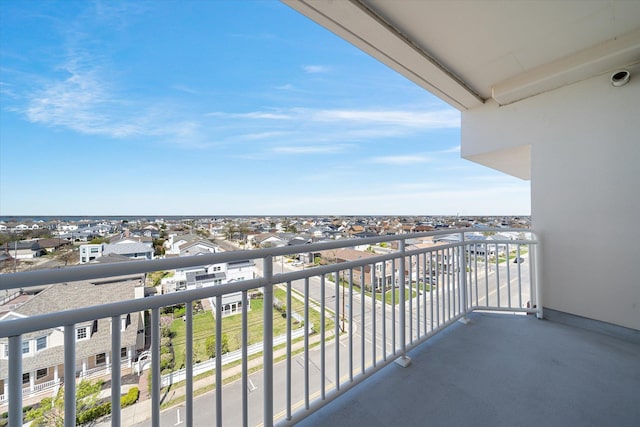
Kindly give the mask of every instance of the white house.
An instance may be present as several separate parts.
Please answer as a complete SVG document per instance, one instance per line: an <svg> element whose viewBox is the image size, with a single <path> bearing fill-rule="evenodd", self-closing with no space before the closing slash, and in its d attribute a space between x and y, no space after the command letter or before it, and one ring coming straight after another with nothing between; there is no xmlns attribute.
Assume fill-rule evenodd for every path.
<svg viewBox="0 0 640 427"><path fill-rule="evenodd" d="M255 278L255 263L251 260L233 262L208 265L176 270L175 274L171 277L162 279L163 292L171 292L194 289L224 284L236 281L246 280ZM237 292L224 295L221 308L223 316L229 315L241 312L242 308L242 292ZM210 299L212 307L216 308L216 303L215 298Z"/></svg>
<svg viewBox="0 0 640 427"><path fill-rule="evenodd" d="M100 257L112 254L120 255L133 260L141 260L145 259L149 260L153 259L154 250L152 243L132 242L126 240L113 244L88 244L80 246L79 255L81 264L87 263L95 260Z"/></svg>

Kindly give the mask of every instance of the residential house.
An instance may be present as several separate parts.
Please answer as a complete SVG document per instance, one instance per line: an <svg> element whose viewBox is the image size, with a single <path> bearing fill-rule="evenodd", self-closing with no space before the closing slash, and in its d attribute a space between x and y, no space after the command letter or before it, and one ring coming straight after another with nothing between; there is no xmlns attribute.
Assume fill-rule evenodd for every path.
<svg viewBox="0 0 640 427"><path fill-rule="evenodd" d="M180 256L191 256L210 253L214 253L221 252L220 247L209 241L202 239L198 239L200 240L188 242L183 244L179 247Z"/></svg>
<svg viewBox="0 0 640 427"><path fill-rule="evenodd" d="M37 241L33 240L29 240L27 241L21 241L7 242L3 247L4 251L16 259L20 259L25 260L36 258L41 256L45 254L46 250L39 245Z"/></svg>
<svg viewBox="0 0 640 427"><path fill-rule="evenodd" d="M8 302L14 307L0 316L0 323L13 319L27 317L144 297L144 276L137 276L115 277L103 280L73 282L52 285L34 295L15 308L16 299ZM57 386L64 378L64 328L53 328L24 335L22 340L23 371L22 381L26 395L46 387ZM100 372L109 373L111 354L111 317L75 325L77 367L76 372L81 377ZM138 351L144 347L144 334L143 317L141 313L130 313L121 317L121 355L123 363L130 367ZM8 381L8 340L4 337L0 342L0 389L7 396Z"/></svg>
<svg viewBox="0 0 640 427"><path fill-rule="evenodd" d="M120 255L129 259L136 260L148 260L153 259L154 250L151 243L147 243L133 242L128 240L124 240L114 244L92 244L80 245L79 251L80 263L82 264L90 262L100 257L112 254Z"/></svg>
<svg viewBox="0 0 640 427"><path fill-rule="evenodd" d="M392 286L394 282L394 265L389 261L376 263L373 274L369 263L364 268L364 278L361 269L357 268L353 270L353 280L355 284L362 285L364 279L364 284L367 289L371 289L372 277L375 278L376 289L381 290ZM347 248L341 248L339 249L322 251L321 254L328 262L337 263L352 261L369 258L377 256L376 254L370 252ZM343 280L349 280L345 276ZM395 268L397 271L397 266Z"/></svg>
<svg viewBox="0 0 640 427"><path fill-rule="evenodd" d="M194 289L218 285L255 278L254 262L250 260L207 265L176 270L174 274L161 280L163 293ZM208 241L202 240L186 243L180 247L180 256L199 256L207 254L222 252L219 247ZM225 316L242 312L242 292L225 294L222 300L222 315ZM213 297L210 301L212 308L216 309L216 301Z"/></svg>

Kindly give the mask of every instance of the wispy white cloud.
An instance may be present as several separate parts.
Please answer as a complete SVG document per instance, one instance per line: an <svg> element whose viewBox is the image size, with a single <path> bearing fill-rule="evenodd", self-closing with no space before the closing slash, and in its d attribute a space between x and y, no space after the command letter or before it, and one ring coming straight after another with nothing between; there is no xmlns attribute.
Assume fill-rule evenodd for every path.
<svg viewBox="0 0 640 427"><path fill-rule="evenodd" d="M244 113L236 113L214 112L208 113L207 116L216 117L232 118L241 119L255 119L278 120L289 120L294 118L292 115L284 113L275 112L257 111L252 112Z"/></svg>
<svg viewBox="0 0 640 427"><path fill-rule="evenodd" d="M425 163L432 161L432 159L428 156L418 154L414 155L407 155L385 156L373 157L367 160L371 163L391 165L409 165Z"/></svg>
<svg viewBox="0 0 640 427"><path fill-rule="evenodd" d="M244 113L231 113L217 112L209 113L210 116L220 116L236 118L259 119L286 119L307 122L317 122L324 123L328 122L361 125L385 125L412 128L426 129L449 128L455 128L460 126L460 118L459 113L453 110L422 111L382 110L353 110L331 109L294 108L280 109L276 111L256 111Z"/></svg>
<svg viewBox="0 0 640 427"><path fill-rule="evenodd" d="M447 149L440 150L436 153L446 154L453 153L460 153L461 147L460 145L456 145Z"/></svg>
<svg viewBox="0 0 640 427"><path fill-rule="evenodd" d="M340 144L336 145L326 145L304 146L278 146L271 149L272 152L282 154L310 154L333 153L343 152L352 146L346 144Z"/></svg>
<svg viewBox="0 0 640 427"><path fill-rule="evenodd" d="M191 94L196 94L200 93L196 90L189 87L185 85L179 84L175 84L177 85L173 85L171 88L177 91L183 92Z"/></svg>
<svg viewBox="0 0 640 427"><path fill-rule="evenodd" d="M157 137L178 142L187 140L196 147L201 134L201 123L191 118L177 117L168 113L169 109L141 100L132 101L120 95L98 66L91 64L87 58L78 57L71 59L60 68L68 73L64 79L46 81L40 88L31 92L22 111L29 122L51 127L63 127L85 135L98 135L116 138L122 138L139 136L148 137Z"/></svg>
<svg viewBox="0 0 640 427"><path fill-rule="evenodd" d="M322 121L333 122L338 121L385 124L421 128L454 128L460 126L460 118L459 113L453 110L423 111L379 110L378 111L362 110L320 110L314 112L312 119L318 121Z"/></svg>
<svg viewBox="0 0 640 427"><path fill-rule="evenodd" d="M311 74L326 73L330 71L330 68L326 66L320 65L306 65L302 67L305 72Z"/></svg>
<svg viewBox="0 0 640 427"><path fill-rule="evenodd" d="M290 84L283 84L285 85L275 86L274 89L285 91L292 91L296 89L294 85Z"/></svg>
<svg viewBox="0 0 640 427"><path fill-rule="evenodd" d="M281 137L287 135L287 132L272 131L270 132L262 132L239 135L240 139L247 140L266 140Z"/></svg>

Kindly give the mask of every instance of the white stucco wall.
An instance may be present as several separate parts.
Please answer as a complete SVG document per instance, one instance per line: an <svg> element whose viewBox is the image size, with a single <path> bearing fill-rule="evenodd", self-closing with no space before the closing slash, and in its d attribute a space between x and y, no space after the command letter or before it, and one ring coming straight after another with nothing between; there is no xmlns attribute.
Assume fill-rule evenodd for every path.
<svg viewBox="0 0 640 427"><path fill-rule="evenodd" d="M491 151L531 145L531 199L533 228L538 231L542 242L542 277L544 306L566 312L640 330L640 201L640 66L631 67L632 81L624 87L615 88L610 85L608 75L599 76L503 107L490 103L462 114L462 155L471 160L492 155ZM495 151L497 165L501 160L501 151Z"/></svg>

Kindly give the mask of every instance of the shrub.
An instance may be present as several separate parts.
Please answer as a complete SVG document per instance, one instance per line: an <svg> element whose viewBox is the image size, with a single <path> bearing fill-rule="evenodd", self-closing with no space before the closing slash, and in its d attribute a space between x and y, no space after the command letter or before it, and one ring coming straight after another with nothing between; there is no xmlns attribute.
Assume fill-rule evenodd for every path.
<svg viewBox="0 0 640 427"><path fill-rule="evenodd" d="M136 387L132 387L125 395L121 397L121 406L122 408L135 404L139 397L139 389Z"/></svg>
<svg viewBox="0 0 640 427"><path fill-rule="evenodd" d="M161 329L161 337L169 338L173 338L174 337L174 333L169 326L163 326Z"/></svg>
<svg viewBox="0 0 640 427"><path fill-rule="evenodd" d="M96 419L111 413L111 402L106 402L106 403L92 407L80 413L76 418L76 424L80 425L88 423Z"/></svg>
<svg viewBox="0 0 640 427"><path fill-rule="evenodd" d="M210 358L211 358L215 357L216 349L216 341L215 336L208 336L206 339L205 344L205 348L206 356Z"/></svg>
<svg viewBox="0 0 640 427"><path fill-rule="evenodd" d="M169 371L173 369L174 363L174 359L172 354L161 354L160 359L160 368L162 372Z"/></svg>

